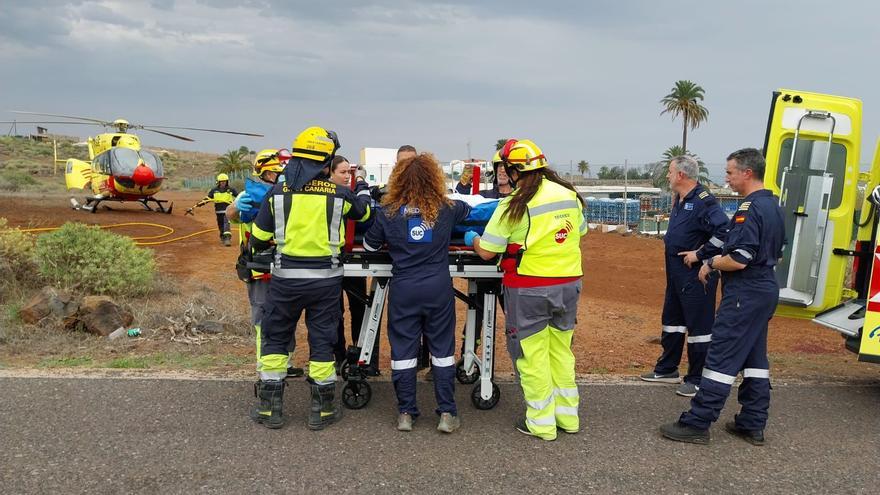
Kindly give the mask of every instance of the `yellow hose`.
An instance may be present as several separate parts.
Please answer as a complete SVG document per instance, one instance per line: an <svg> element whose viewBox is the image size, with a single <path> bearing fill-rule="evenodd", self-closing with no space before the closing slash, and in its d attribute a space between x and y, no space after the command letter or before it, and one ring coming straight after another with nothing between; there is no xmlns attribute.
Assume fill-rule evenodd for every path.
<svg viewBox="0 0 880 495"><path fill-rule="evenodd" d="M145 242L137 242L140 241L155 239L161 239L173 234L175 230L168 226L159 224L142 222L129 222L104 225L92 225L104 229L131 226L144 226L165 229L165 233L152 236L148 236L130 237L139 246L149 246L165 244L182 240L203 234L216 231L213 229L208 229L200 231L183 236L159 241ZM18 229L22 232L45 232L57 230L61 227L46 227L42 228Z"/></svg>

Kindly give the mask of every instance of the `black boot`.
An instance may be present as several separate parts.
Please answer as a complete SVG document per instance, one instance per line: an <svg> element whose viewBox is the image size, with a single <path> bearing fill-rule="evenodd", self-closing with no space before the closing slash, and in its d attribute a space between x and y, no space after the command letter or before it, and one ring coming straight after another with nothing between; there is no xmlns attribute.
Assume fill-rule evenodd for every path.
<svg viewBox="0 0 880 495"><path fill-rule="evenodd" d="M284 420L282 412L283 400L283 390L286 383L282 381L260 381L254 384L255 396L260 400L259 404L252 409L250 415L251 419L271 429L280 429L284 424Z"/></svg>
<svg viewBox="0 0 880 495"><path fill-rule="evenodd" d="M710 440L710 435L709 430L703 430L675 421L677 422L662 425L659 430L664 437L673 440L682 442L700 444L708 444Z"/></svg>
<svg viewBox="0 0 880 495"><path fill-rule="evenodd" d="M308 421L308 428L312 430L321 430L343 417L341 408L336 407L334 403L335 383L324 385L316 385L310 377L309 380L311 391L311 402L310 413Z"/></svg>

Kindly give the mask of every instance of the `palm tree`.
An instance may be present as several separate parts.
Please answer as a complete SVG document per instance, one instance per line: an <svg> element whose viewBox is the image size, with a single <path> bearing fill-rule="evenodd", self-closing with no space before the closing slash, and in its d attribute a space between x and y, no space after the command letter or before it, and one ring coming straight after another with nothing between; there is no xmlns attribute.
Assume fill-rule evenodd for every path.
<svg viewBox="0 0 880 495"><path fill-rule="evenodd" d="M589 163L586 161L582 160L577 163L579 172L583 175L585 174L589 175L590 169Z"/></svg>
<svg viewBox="0 0 880 495"><path fill-rule="evenodd" d="M495 147L496 151L500 151L504 146L509 139L504 138L506 139L498 139L496 142Z"/></svg>
<svg viewBox="0 0 880 495"><path fill-rule="evenodd" d="M669 186L667 175L669 167L669 162L675 157L684 155L689 156L697 161L699 169L699 175L696 179L700 184L707 185L711 182L708 176L708 170L702 160L696 155L676 145L665 150L660 161L656 162L654 169L652 180L654 187L657 187L668 190Z"/></svg>
<svg viewBox="0 0 880 495"><path fill-rule="evenodd" d="M217 158L215 167L218 172L225 173L248 169L250 167L250 163L246 158L247 154L241 148L236 150L231 150Z"/></svg>
<svg viewBox="0 0 880 495"><path fill-rule="evenodd" d="M697 129L701 123L706 121L708 117L708 110L700 104L704 97L705 90L694 82L686 80L679 80L675 84L671 92L659 101L666 107L660 114L670 113L674 121L677 116L682 116L683 120L683 126L682 149L687 150L687 131L689 126L691 130Z"/></svg>

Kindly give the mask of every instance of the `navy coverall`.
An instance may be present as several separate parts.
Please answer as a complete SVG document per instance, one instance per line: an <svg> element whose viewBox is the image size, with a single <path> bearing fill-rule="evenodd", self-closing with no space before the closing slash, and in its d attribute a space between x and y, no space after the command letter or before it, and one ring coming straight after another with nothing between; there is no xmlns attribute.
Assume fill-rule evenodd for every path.
<svg viewBox="0 0 880 495"><path fill-rule="evenodd" d="M730 222L730 229L722 253L747 266L741 270L722 273L722 298L712 330L712 336L699 390L691 403L691 409L681 415L679 422L704 431L717 419L738 373L742 372L743 380L738 393L738 400L742 408L736 419L736 425L743 430L756 431L763 430L767 421L770 397L769 366L767 354L767 337L768 323L777 305L779 290L774 268L782 253L785 235L783 216L776 197L768 190L759 190L747 196Z"/></svg>
<svg viewBox="0 0 880 495"><path fill-rule="evenodd" d="M664 237L665 251L666 288L664 305L661 320L662 328L661 343L663 351L655 366L654 373L666 375L676 372L680 362L686 334L689 367L683 381L699 385L707 349L712 338L711 331L714 319L717 281L714 277L704 286L697 277L702 263L694 263L689 269L679 252L697 250L697 257L702 261L719 254L726 238L729 220L715 198L699 183L683 198L678 198L672 208L667 233Z"/></svg>
<svg viewBox="0 0 880 495"><path fill-rule="evenodd" d="M427 225L422 219L417 209L405 207L390 219L385 213L376 213L373 225L364 237L364 248L370 251L377 250L387 243L389 253L392 259L392 277L389 283L388 308L388 335L391 346L392 381L397 395L399 412L419 416L416 401L416 380L420 338L424 334L430 351L438 415L445 412L458 415L454 399L455 352L455 316L453 287L449 269L448 251L453 225L465 220L471 208L461 201L454 201L452 205L441 208L433 225Z"/></svg>

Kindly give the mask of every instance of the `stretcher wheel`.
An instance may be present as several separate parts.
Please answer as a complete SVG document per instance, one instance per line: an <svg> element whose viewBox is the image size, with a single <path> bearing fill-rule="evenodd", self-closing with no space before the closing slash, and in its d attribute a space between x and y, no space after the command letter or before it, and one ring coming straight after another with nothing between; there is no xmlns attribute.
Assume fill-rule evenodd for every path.
<svg viewBox="0 0 880 495"><path fill-rule="evenodd" d="M346 383L342 390L342 401L345 406L350 409L360 409L364 407L370 402L372 394L371 386L366 381L352 381Z"/></svg>
<svg viewBox="0 0 880 495"><path fill-rule="evenodd" d="M463 360L459 360L456 366L456 378L459 383L464 384L472 384L476 382L479 378L479 374L475 368L474 372L472 374L468 375L464 367Z"/></svg>
<svg viewBox="0 0 880 495"><path fill-rule="evenodd" d="M492 396L487 400L482 399L480 392L481 385L479 383L472 388L471 398L472 402L475 407L480 410L488 410L495 407L500 399L500 389L496 384L492 383Z"/></svg>

